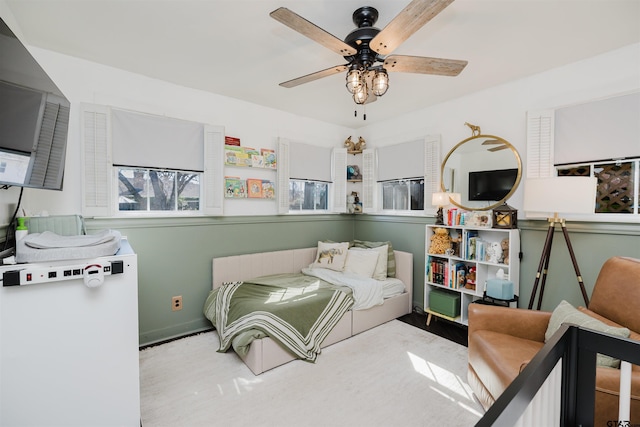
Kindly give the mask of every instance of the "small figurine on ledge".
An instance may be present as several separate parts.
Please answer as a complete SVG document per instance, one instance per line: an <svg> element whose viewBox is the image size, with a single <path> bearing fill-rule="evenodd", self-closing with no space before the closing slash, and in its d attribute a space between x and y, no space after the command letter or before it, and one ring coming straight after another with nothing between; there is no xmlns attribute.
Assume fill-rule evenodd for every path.
<svg viewBox="0 0 640 427"><path fill-rule="evenodd" d="M357 165L348 165L347 168L347 180L352 181L361 181L362 179L362 174L360 173L359 166Z"/></svg>
<svg viewBox="0 0 640 427"><path fill-rule="evenodd" d="M349 136L344 142L344 146L347 148L348 152L358 153L363 151L366 146L366 141L361 137L358 138L358 142L353 142L351 138L353 137Z"/></svg>

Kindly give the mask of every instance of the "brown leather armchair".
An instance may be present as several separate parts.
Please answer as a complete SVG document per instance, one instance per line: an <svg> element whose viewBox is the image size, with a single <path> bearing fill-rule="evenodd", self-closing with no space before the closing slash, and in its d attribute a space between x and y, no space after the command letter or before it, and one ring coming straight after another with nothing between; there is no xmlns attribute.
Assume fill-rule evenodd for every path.
<svg viewBox="0 0 640 427"><path fill-rule="evenodd" d="M545 335L551 314L547 312L474 304L469 304L468 350L468 383L485 409L489 408L526 365L544 345ZM631 330L630 339L640 341L640 260L622 257L613 257L606 261L597 278L588 308L580 307L583 312L613 326L623 326ZM617 420L620 371L613 368L597 366L596 374L595 426L607 426L607 421ZM631 425L640 424L640 366L632 365L631 407Z"/></svg>

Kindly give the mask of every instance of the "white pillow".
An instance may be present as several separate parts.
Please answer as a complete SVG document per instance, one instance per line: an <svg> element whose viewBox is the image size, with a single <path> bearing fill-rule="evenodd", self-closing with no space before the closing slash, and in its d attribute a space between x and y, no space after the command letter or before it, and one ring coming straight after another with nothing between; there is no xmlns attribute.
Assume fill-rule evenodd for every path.
<svg viewBox="0 0 640 427"><path fill-rule="evenodd" d="M346 261L349 243L348 242L336 243L328 243L319 241L317 251L315 262L310 265L311 268L324 268L343 272Z"/></svg>
<svg viewBox="0 0 640 427"><path fill-rule="evenodd" d="M364 251L373 252L378 254L378 260L372 277L377 280L385 280L387 277L388 253L388 245L383 245L378 247L368 249L364 248L354 247L348 250Z"/></svg>
<svg viewBox="0 0 640 427"><path fill-rule="evenodd" d="M362 251L350 249L349 248L345 265L344 272L349 272L364 277L371 278L376 268L378 261L378 255L376 252L368 251Z"/></svg>

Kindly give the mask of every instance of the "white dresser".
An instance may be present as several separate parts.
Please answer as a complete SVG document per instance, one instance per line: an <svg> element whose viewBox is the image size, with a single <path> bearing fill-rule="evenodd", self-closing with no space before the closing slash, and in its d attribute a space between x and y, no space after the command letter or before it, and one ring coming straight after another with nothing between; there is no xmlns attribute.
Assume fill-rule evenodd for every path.
<svg viewBox="0 0 640 427"><path fill-rule="evenodd" d="M3 281L0 291L0 426L140 426L137 256L125 238L117 255L92 259L0 266L0 277ZM85 285L85 271L91 275L91 287ZM104 276L104 282L100 284L100 276Z"/></svg>

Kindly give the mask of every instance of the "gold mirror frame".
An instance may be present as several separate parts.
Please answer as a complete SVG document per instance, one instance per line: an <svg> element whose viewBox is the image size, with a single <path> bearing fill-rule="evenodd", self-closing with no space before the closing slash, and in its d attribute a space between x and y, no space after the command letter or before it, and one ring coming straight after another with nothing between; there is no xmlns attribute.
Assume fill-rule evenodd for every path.
<svg viewBox="0 0 640 427"><path fill-rule="evenodd" d="M452 148L444 159L441 166L440 181L441 190L444 192L448 191L445 187L445 171L447 162L454 153L460 148L461 152L464 145L476 140L483 139L487 141L492 141L492 145L502 145L507 146L503 149L509 149L514 156L517 164L517 176L514 185L504 198L487 207L470 207L462 204L463 201L468 199L468 195L461 195L461 203L458 203L450 198L451 204L463 209L473 211L482 211L491 210L503 204L511 197L518 187L522 176L522 162L518 152L513 145L504 139L493 135L486 135L476 134L460 142Z"/></svg>

